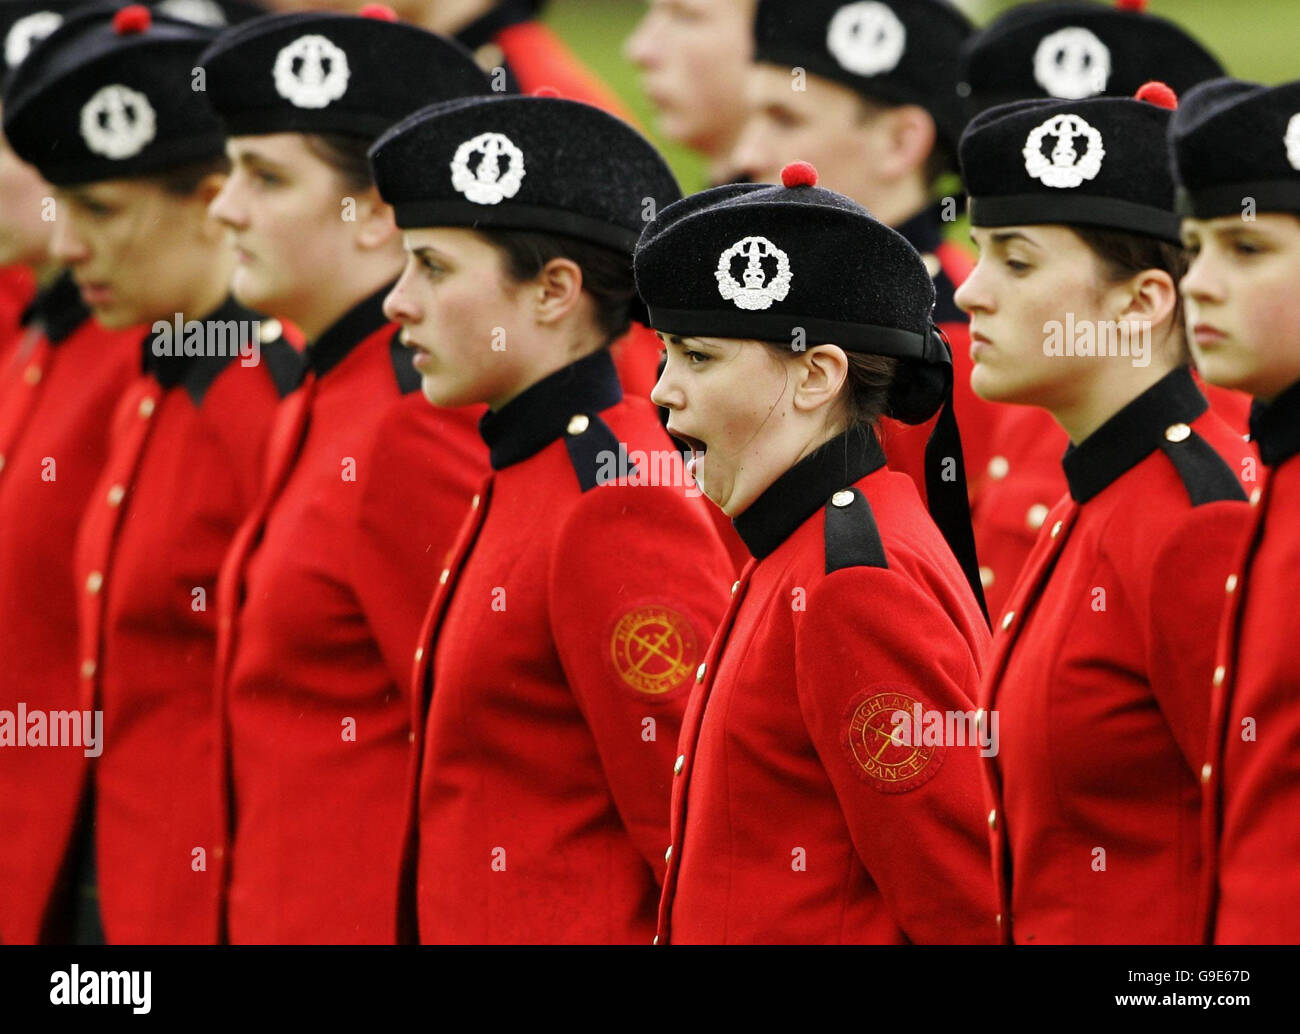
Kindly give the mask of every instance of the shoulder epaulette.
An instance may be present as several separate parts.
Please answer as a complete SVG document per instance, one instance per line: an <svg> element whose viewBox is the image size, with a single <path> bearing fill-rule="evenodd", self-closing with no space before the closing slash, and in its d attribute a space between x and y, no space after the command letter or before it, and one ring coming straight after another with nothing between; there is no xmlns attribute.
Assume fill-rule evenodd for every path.
<svg viewBox="0 0 1300 1034"><path fill-rule="evenodd" d="M624 444L620 442L610 427L596 415L578 413L571 418L566 429L565 444L581 488L584 493L602 483L631 473L631 465L628 461ZM615 477L610 478L611 464Z"/></svg>
<svg viewBox="0 0 1300 1034"><path fill-rule="evenodd" d="M1185 425L1175 425L1167 431L1160 447L1171 460L1183 483L1193 506L1219 501L1246 501L1247 497L1237 477L1228 464L1204 438Z"/></svg>
<svg viewBox="0 0 1300 1034"><path fill-rule="evenodd" d="M887 569L888 565L884 548L872 510L866 497L856 488L848 488L835 493L825 508L825 562L827 575L843 568L864 566Z"/></svg>

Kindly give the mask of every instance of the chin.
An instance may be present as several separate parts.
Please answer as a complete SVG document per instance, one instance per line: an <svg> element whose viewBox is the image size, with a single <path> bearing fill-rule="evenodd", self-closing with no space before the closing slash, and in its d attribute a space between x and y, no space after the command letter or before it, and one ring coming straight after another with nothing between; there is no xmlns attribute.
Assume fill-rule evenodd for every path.
<svg viewBox="0 0 1300 1034"><path fill-rule="evenodd" d="M101 327L110 331L123 330L138 324L153 323L145 315L132 312L120 306L110 306L102 309L92 309L92 315Z"/></svg>

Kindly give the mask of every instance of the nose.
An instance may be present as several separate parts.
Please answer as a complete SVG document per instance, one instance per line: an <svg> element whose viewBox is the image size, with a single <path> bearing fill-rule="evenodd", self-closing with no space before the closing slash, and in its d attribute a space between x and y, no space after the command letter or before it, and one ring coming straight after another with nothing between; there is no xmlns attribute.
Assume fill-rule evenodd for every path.
<svg viewBox="0 0 1300 1034"><path fill-rule="evenodd" d="M54 221L49 245L51 258L63 266L75 266L87 260L90 254L88 246L75 231L69 218L63 214L59 214Z"/></svg>
<svg viewBox="0 0 1300 1034"><path fill-rule="evenodd" d="M982 256L973 269L954 294L954 301L961 310L969 314L979 311L990 312L993 308L991 298L988 292L984 274L984 260Z"/></svg>
<svg viewBox="0 0 1300 1034"><path fill-rule="evenodd" d="M406 326L419 322L422 317L422 313L418 305L410 295L409 286L409 279L412 274L413 259L409 259L399 280L384 299L383 312L388 319Z"/></svg>
<svg viewBox="0 0 1300 1034"><path fill-rule="evenodd" d="M1203 249L1191 262L1179 285L1180 291L1185 299L1202 302L1222 300L1222 288L1215 274L1207 249Z"/></svg>
<svg viewBox="0 0 1300 1034"><path fill-rule="evenodd" d="M654 44L654 20L656 16L652 7L646 13L626 40L623 49L625 58L641 70L648 70L656 64L657 48Z"/></svg>
<svg viewBox="0 0 1300 1034"><path fill-rule="evenodd" d="M237 169L228 176L221 189L209 204L208 211L209 216L227 227L241 229L247 226L247 214L242 204L240 195L242 175Z"/></svg>
<svg viewBox="0 0 1300 1034"><path fill-rule="evenodd" d="M684 395L676 380L677 367L669 351L661 368L659 377L650 395L651 400L655 405L671 410L681 409L684 404Z"/></svg>
<svg viewBox="0 0 1300 1034"><path fill-rule="evenodd" d="M773 171L770 154L770 138L759 114L755 112L750 114L745 120L729 159L729 166L757 182L765 182L771 180Z"/></svg>

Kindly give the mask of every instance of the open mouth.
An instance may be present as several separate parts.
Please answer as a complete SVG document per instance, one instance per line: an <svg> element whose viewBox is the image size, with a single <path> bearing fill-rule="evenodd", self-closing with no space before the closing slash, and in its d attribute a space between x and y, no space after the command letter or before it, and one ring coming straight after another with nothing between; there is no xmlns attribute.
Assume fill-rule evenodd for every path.
<svg viewBox="0 0 1300 1034"><path fill-rule="evenodd" d="M699 464L703 459L707 450L707 444L702 440L683 433L669 425L668 432L679 444L691 454L687 461L686 467L693 477Z"/></svg>

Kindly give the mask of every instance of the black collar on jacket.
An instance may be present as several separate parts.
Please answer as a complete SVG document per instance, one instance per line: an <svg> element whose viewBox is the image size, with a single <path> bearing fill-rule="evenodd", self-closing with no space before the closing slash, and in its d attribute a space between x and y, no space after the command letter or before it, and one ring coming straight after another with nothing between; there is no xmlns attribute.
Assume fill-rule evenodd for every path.
<svg viewBox="0 0 1300 1034"><path fill-rule="evenodd" d="M530 387L497 411L485 413L480 422L480 433L488 447L490 463L494 470L500 470L527 459L566 434L569 422L576 414L600 412L621 401L623 396L616 369L608 349L602 349L551 374Z"/></svg>
<svg viewBox="0 0 1300 1034"><path fill-rule="evenodd" d="M383 312L383 301L392 288L395 281L386 285L360 302L342 316L314 341L308 345L305 351L306 368L321 378L349 355L359 344L389 321Z"/></svg>
<svg viewBox="0 0 1300 1034"><path fill-rule="evenodd" d="M885 456L872 430L864 425L855 425L824 444L783 473L741 514L732 522L752 556L760 560L774 552L801 525L826 504L834 493L849 486L885 465Z"/></svg>
<svg viewBox="0 0 1300 1034"><path fill-rule="evenodd" d="M1176 424L1190 424L1208 410L1208 402L1195 383L1189 367L1181 366L1172 371L1124 407L1078 445L1070 444L1062 461L1071 497L1078 503L1086 503L1161 447L1167 429Z"/></svg>
<svg viewBox="0 0 1300 1034"><path fill-rule="evenodd" d="M69 272L64 271L49 286L38 291L21 316L21 323L25 326L35 323L39 324L50 344L57 345L68 337L91 316L91 312L82 300L80 291Z"/></svg>
<svg viewBox="0 0 1300 1034"><path fill-rule="evenodd" d="M208 381L238 355L211 356L205 355L186 355L183 350L184 338L176 340L174 321L168 321L170 330L165 333L171 340L170 354L155 354L155 340L162 348L166 347L164 332L149 332L144 335L142 346L142 368L144 373L152 375L164 389L169 389L196 377ZM233 321L248 325L263 318L259 314L243 307L228 295L221 306L197 322L205 324ZM226 348L237 347L242 341L242 334L225 341ZM211 340L211 335L205 331L205 344Z"/></svg>
<svg viewBox="0 0 1300 1034"><path fill-rule="evenodd" d="M1300 452L1300 381L1279 394L1270 404L1257 400L1252 405L1250 416L1250 427L1252 439L1259 448L1262 460L1269 466L1276 466Z"/></svg>

